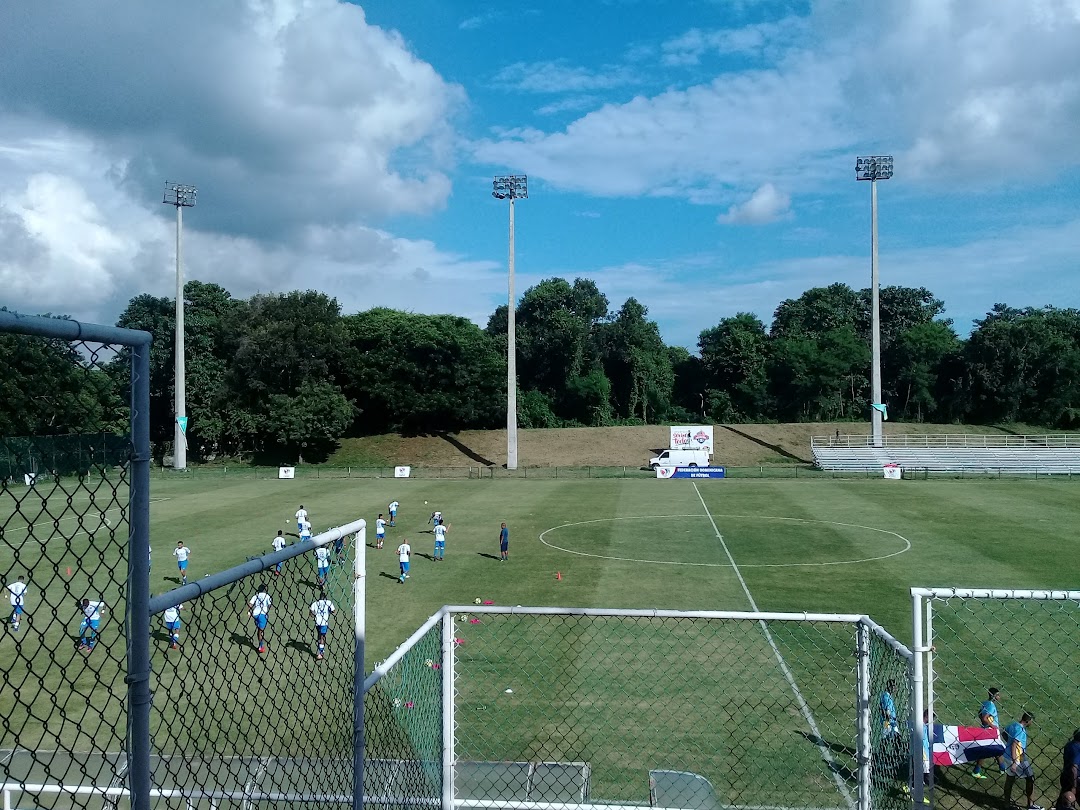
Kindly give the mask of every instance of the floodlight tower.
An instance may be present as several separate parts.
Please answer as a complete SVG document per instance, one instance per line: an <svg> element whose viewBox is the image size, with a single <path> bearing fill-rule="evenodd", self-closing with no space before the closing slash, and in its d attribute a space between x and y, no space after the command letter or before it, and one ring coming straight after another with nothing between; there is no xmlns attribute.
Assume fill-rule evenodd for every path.
<svg viewBox="0 0 1080 810"><path fill-rule="evenodd" d="M882 402L879 291L877 210L877 181L890 179L893 174L893 156L864 156L857 157L856 170L856 181L870 180L871 192L871 300L872 380L872 402L871 414L873 447L883 447L883 421L885 417L885 406Z"/></svg>
<svg viewBox="0 0 1080 810"><path fill-rule="evenodd" d="M175 410L173 463L174 469L186 469L186 431L187 427L186 404L185 335L184 314L184 282L182 264L182 210L187 207L193 207L196 203L197 190L195 186L166 182L163 203L174 206L176 210L176 290L175 313L175 359L174 406Z"/></svg>
<svg viewBox="0 0 1080 810"><path fill-rule="evenodd" d="M517 420L516 339L516 305L514 287L515 259L515 238L514 219L515 199L528 199L527 176L523 175L511 175L494 177L492 196L501 200L509 200L508 314L507 334L508 338L507 353L507 470L516 470L518 461Z"/></svg>

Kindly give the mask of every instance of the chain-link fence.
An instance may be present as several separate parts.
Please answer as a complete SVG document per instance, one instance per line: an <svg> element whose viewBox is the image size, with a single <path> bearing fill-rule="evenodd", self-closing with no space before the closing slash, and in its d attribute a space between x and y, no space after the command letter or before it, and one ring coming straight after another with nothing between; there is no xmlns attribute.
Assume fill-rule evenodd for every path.
<svg viewBox="0 0 1080 810"><path fill-rule="evenodd" d="M1049 808L1057 798L1063 748L1080 724L1080 677L1076 664L1076 641L1080 634L1080 592L942 589L913 589L915 611L914 628L923 639L924 656L917 669L924 689L917 699L933 716L939 764L934 770L932 803L943 808L998 807L1007 797L1014 804L1027 808L1027 781L1021 762L1009 796L1005 795L1009 761L992 755L975 762L966 762L964 735L948 735L937 726L979 728L987 724L986 715L996 713L998 729L1005 731L1027 713L1035 718L1026 728L1026 755L1033 765L1033 803ZM941 758L959 760L959 764L943 765Z"/></svg>
<svg viewBox="0 0 1080 810"><path fill-rule="evenodd" d="M689 808L744 807L857 808L906 806L909 651L863 617L486 607L479 605L443 609L368 678L365 704L367 745L365 793L369 802L395 805L440 803L457 808L538 806L621 805ZM897 740L883 739L881 708L887 688Z"/></svg>
<svg viewBox="0 0 1080 810"><path fill-rule="evenodd" d="M84 787L113 783L123 766L133 696L146 693L145 641L140 648L138 627L145 628L149 577L130 578L131 548L145 547L148 535L149 471L147 357L149 334L50 318L31 318L0 311L0 544L0 570L8 609L0 642L0 773L5 807L101 807L101 801Z"/></svg>
<svg viewBox="0 0 1080 810"><path fill-rule="evenodd" d="M155 687L151 724L154 750L153 781L159 807L278 808L302 802L311 807L339 807L352 802L354 665L357 556L367 538L363 520L335 529L158 596L152 599Z"/></svg>

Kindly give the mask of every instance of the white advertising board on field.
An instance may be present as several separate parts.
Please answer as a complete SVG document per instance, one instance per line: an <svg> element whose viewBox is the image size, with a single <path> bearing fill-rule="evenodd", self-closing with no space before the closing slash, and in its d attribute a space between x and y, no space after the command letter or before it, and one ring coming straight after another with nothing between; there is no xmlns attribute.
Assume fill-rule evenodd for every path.
<svg viewBox="0 0 1080 810"><path fill-rule="evenodd" d="M712 452L714 448L714 427L710 425L699 425L695 426L670 426L670 436L669 449L687 449L704 450Z"/></svg>
<svg viewBox="0 0 1080 810"><path fill-rule="evenodd" d="M902 469L899 464L891 463L883 466L883 478L891 480L901 480L902 476Z"/></svg>
<svg viewBox="0 0 1080 810"><path fill-rule="evenodd" d="M411 466L396 466L394 469L394 478L409 478L411 474Z"/></svg>
<svg viewBox="0 0 1080 810"><path fill-rule="evenodd" d="M279 479L294 479L295 475L295 467L279 467L278 476Z"/></svg>

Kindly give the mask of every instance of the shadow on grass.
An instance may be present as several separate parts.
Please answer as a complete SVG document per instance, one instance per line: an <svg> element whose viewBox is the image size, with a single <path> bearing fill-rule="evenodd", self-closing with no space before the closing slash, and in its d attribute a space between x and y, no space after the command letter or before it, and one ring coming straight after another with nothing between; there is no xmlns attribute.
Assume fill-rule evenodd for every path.
<svg viewBox="0 0 1080 810"><path fill-rule="evenodd" d="M501 559L501 558L491 554L483 552L477 552L478 556L497 561Z"/></svg>
<svg viewBox="0 0 1080 810"><path fill-rule="evenodd" d="M769 449L780 455L798 463L811 464L811 460L793 454L778 445L769 443L750 434L727 425L718 425L716 426L757 444L762 447Z"/></svg>
<svg viewBox="0 0 1080 810"><path fill-rule="evenodd" d="M251 638L236 632L232 632L229 636L234 645L254 649L257 647L257 643Z"/></svg>
<svg viewBox="0 0 1080 810"><path fill-rule="evenodd" d="M440 432L435 434L472 460L480 464L491 467L496 466L495 462L488 459L472 450L461 442L455 437L445 432Z"/></svg>
<svg viewBox="0 0 1080 810"><path fill-rule="evenodd" d="M399 576L396 576L390 573L384 571L379 574L380 577L387 578L396 582L399 580Z"/></svg>
<svg viewBox="0 0 1080 810"><path fill-rule="evenodd" d="M293 640L286 643L286 647L308 655L314 658L310 645L304 642L297 640Z"/></svg>
<svg viewBox="0 0 1080 810"><path fill-rule="evenodd" d="M795 732L819 749L823 748L833 753L853 759L857 756L855 749L840 743L831 742L803 731ZM856 772L850 767L837 761L830 761L829 766L830 770L847 782L856 782L858 777Z"/></svg>

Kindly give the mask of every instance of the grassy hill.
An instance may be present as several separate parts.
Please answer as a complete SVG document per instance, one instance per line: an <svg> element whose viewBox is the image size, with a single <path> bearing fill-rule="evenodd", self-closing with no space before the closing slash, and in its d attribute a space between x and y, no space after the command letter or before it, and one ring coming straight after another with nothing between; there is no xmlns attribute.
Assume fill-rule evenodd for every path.
<svg viewBox="0 0 1080 810"><path fill-rule="evenodd" d="M658 451L667 447L669 435L667 426L644 426L636 427L595 427L519 430L519 466L642 466ZM387 466L397 464L432 466L504 465L506 461L506 431L493 430L410 437L393 434L342 440L340 449L327 461L333 466ZM714 462L730 466L752 466L811 462L810 436L829 436L839 430L842 434L867 435L869 425L846 423L744 424L716 425ZM1050 431L1022 425L992 426L886 423L886 435L919 434L962 434L1045 433Z"/></svg>

